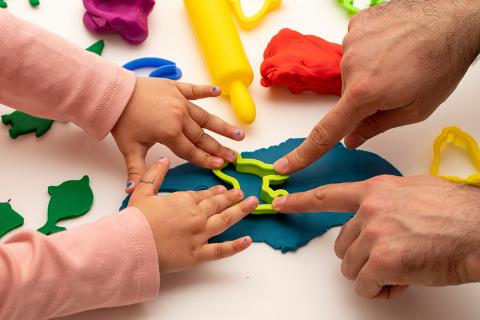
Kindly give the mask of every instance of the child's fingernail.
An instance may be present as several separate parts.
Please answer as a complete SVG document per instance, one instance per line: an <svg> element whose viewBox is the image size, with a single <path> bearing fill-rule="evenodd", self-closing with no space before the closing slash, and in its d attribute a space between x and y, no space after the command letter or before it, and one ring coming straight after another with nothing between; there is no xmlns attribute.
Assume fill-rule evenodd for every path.
<svg viewBox="0 0 480 320"><path fill-rule="evenodd" d="M134 182L130 181L128 181L127 184L127 188L129 188L133 186L134 184Z"/></svg>
<svg viewBox="0 0 480 320"><path fill-rule="evenodd" d="M259 202L257 198L254 196L249 197L246 201L248 206L253 206L251 207L255 206L255 207L257 206Z"/></svg>
<svg viewBox="0 0 480 320"><path fill-rule="evenodd" d="M244 194L242 190L238 189L233 189L233 192L235 196L239 198L243 198L244 196Z"/></svg>
<svg viewBox="0 0 480 320"><path fill-rule="evenodd" d="M220 186L217 186L217 190L222 193L224 193L228 190L227 189L225 186L221 185L218 185Z"/></svg>
<svg viewBox="0 0 480 320"><path fill-rule="evenodd" d="M285 158L281 158L274 163L274 167L276 171L281 172L287 172L289 164L287 159Z"/></svg>
<svg viewBox="0 0 480 320"><path fill-rule="evenodd" d="M235 131L235 136L238 138L242 138L244 136L244 132L241 130L239 129Z"/></svg>
<svg viewBox="0 0 480 320"><path fill-rule="evenodd" d="M224 160L220 158L216 158L215 156L212 161L214 165L219 167L220 166L224 164Z"/></svg>
<svg viewBox="0 0 480 320"><path fill-rule="evenodd" d="M249 237L245 237L241 240L245 243L247 243L249 241Z"/></svg>
<svg viewBox="0 0 480 320"><path fill-rule="evenodd" d="M216 86L212 86L211 88L212 92L218 92L219 90L220 89Z"/></svg>
<svg viewBox="0 0 480 320"><path fill-rule="evenodd" d="M168 162L168 158L166 157L161 157L157 160L159 161L157 162L164 163Z"/></svg>
<svg viewBox="0 0 480 320"><path fill-rule="evenodd" d="M284 203L285 203L286 199L286 197L282 197L274 199L274 200L272 204L274 208L281 208Z"/></svg>
<svg viewBox="0 0 480 320"><path fill-rule="evenodd" d="M233 162L235 161L237 157L237 153L234 151L232 151L230 156L230 160Z"/></svg>

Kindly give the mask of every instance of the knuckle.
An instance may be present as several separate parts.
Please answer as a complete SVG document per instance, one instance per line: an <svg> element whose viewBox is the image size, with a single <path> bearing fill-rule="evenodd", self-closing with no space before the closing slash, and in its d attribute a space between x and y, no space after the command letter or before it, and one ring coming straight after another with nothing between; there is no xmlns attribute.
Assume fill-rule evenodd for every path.
<svg viewBox="0 0 480 320"><path fill-rule="evenodd" d="M377 215L382 212L385 206L384 200L373 197L371 198L367 198L361 205L359 212L364 218L372 218L372 217Z"/></svg>
<svg viewBox="0 0 480 320"><path fill-rule="evenodd" d="M219 259L223 257L224 255L224 250L223 245L219 243L220 244L216 244L214 248L214 257L217 259Z"/></svg>
<svg viewBox="0 0 480 320"><path fill-rule="evenodd" d="M373 248L370 254L369 261L373 268L377 270L389 270L398 269L399 265L398 255L394 254L387 246L378 246Z"/></svg>
<svg viewBox="0 0 480 320"><path fill-rule="evenodd" d="M351 85L349 89L349 93L353 101L362 101L369 100L375 93L375 82L370 75L364 75L362 78L356 81Z"/></svg>
<svg viewBox="0 0 480 320"><path fill-rule="evenodd" d="M353 269L348 261L348 259L344 259L341 264L341 271L345 278L346 278L353 281L356 277L356 275Z"/></svg>
<svg viewBox="0 0 480 320"><path fill-rule="evenodd" d="M320 123L316 125L312 131L309 136L310 140L313 144L316 149L325 150L323 149L329 150L333 147L333 143L329 142L329 135L327 130L323 124L321 123Z"/></svg>
<svg viewBox="0 0 480 320"><path fill-rule="evenodd" d="M373 243L380 239L384 233L384 228L376 224L371 224L366 226L362 236L364 240L368 243Z"/></svg>
<svg viewBox="0 0 480 320"><path fill-rule="evenodd" d="M196 145L200 146L204 145L207 139L207 135L202 129L201 131L197 137L194 142Z"/></svg>
<svg viewBox="0 0 480 320"><path fill-rule="evenodd" d="M203 111L202 117L200 121L200 126L203 128L207 127L209 123L211 117L209 113L205 111L204 113Z"/></svg>
<svg viewBox="0 0 480 320"><path fill-rule="evenodd" d="M231 215L226 212L223 212L219 215L221 220L224 227L228 227L233 223Z"/></svg>
<svg viewBox="0 0 480 320"><path fill-rule="evenodd" d="M365 120L366 125L370 128L372 132L377 133L382 133L388 130L384 125L375 118L374 117L370 117L366 119Z"/></svg>

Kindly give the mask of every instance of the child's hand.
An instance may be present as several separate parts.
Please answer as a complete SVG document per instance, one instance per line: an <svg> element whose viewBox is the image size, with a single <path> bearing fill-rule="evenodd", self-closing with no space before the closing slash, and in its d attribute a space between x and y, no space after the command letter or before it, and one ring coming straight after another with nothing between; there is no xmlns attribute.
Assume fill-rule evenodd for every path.
<svg viewBox="0 0 480 320"><path fill-rule="evenodd" d="M203 131L207 129L237 141L244 139L245 135L243 131L236 127L207 112L188 100L219 96L221 92L218 88L210 86L199 86L171 81L166 79L138 78L134 92L126 108L112 132L119 148L125 158L128 172L127 192L131 193L145 171L145 158L148 151L155 143L161 143L167 146L177 155L191 162L206 168L212 169L221 167L225 161L233 162L236 157L234 151L223 146Z"/></svg>
<svg viewBox="0 0 480 320"><path fill-rule="evenodd" d="M247 236L233 241L215 244L208 244L208 239L223 232L246 216L258 206L258 199L252 196L237 204L243 198L243 194L238 188L227 191L225 187L218 186L202 191L177 192L167 196L158 196L157 192L169 167L169 162L167 158L162 158L149 168L135 189L128 204L141 210L149 222L153 232L157 248L161 273L167 273L185 270L204 262L217 260L231 256L249 247L252 242L251 238Z"/></svg>

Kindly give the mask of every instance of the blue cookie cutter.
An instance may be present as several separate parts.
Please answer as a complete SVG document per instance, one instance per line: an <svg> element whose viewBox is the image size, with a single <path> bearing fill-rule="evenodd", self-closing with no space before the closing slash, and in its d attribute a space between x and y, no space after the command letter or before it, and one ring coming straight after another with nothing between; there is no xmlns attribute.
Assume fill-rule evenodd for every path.
<svg viewBox="0 0 480 320"><path fill-rule="evenodd" d="M149 75L149 77L164 78L174 80L179 80L182 76L182 72L180 68L178 68L175 62L166 59L155 57L145 57L130 61L123 66L125 69L133 71L144 68L155 68Z"/></svg>

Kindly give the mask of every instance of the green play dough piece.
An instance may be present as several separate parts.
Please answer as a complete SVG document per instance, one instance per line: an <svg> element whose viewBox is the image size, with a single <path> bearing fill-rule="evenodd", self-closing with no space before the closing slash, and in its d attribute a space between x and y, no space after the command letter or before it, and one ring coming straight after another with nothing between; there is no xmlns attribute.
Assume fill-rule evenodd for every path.
<svg viewBox="0 0 480 320"><path fill-rule="evenodd" d="M89 176L85 176L80 180L72 180L64 182L58 186L52 186L48 187L48 191L51 197L48 207L48 218L45 225L38 229L38 231L46 235L48 235L66 230L64 227L57 226L56 223L60 221L82 216L88 212L92 207L94 198L93 193L89 185Z"/></svg>
<svg viewBox="0 0 480 320"><path fill-rule="evenodd" d="M7 233L14 229L18 228L24 224L24 218L11 207L10 203L0 203L0 237L4 236Z"/></svg>
<svg viewBox="0 0 480 320"><path fill-rule="evenodd" d="M0 0L0 8L7 8L8 7L7 3L2 0Z"/></svg>
<svg viewBox="0 0 480 320"><path fill-rule="evenodd" d="M105 46L105 44L103 40L100 40L90 46L86 50L91 52L96 53L96 54L101 56L103 52L103 50Z"/></svg>
<svg viewBox="0 0 480 320"><path fill-rule="evenodd" d="M1 117L3 124L12 126L9 130L9 134L12 139L14 139L21 135L24 135L35 132L37 137L39 137L43 135L49 130L53 123L53 120L44 119L35 117L19 111L16 111L12 113Z"/></svg>
<svg viewBox="0 0 480 320"><path fill-rule="evenodd" d="M40 4L40 0L29 0L31 6L36 7Z"/></svg>

